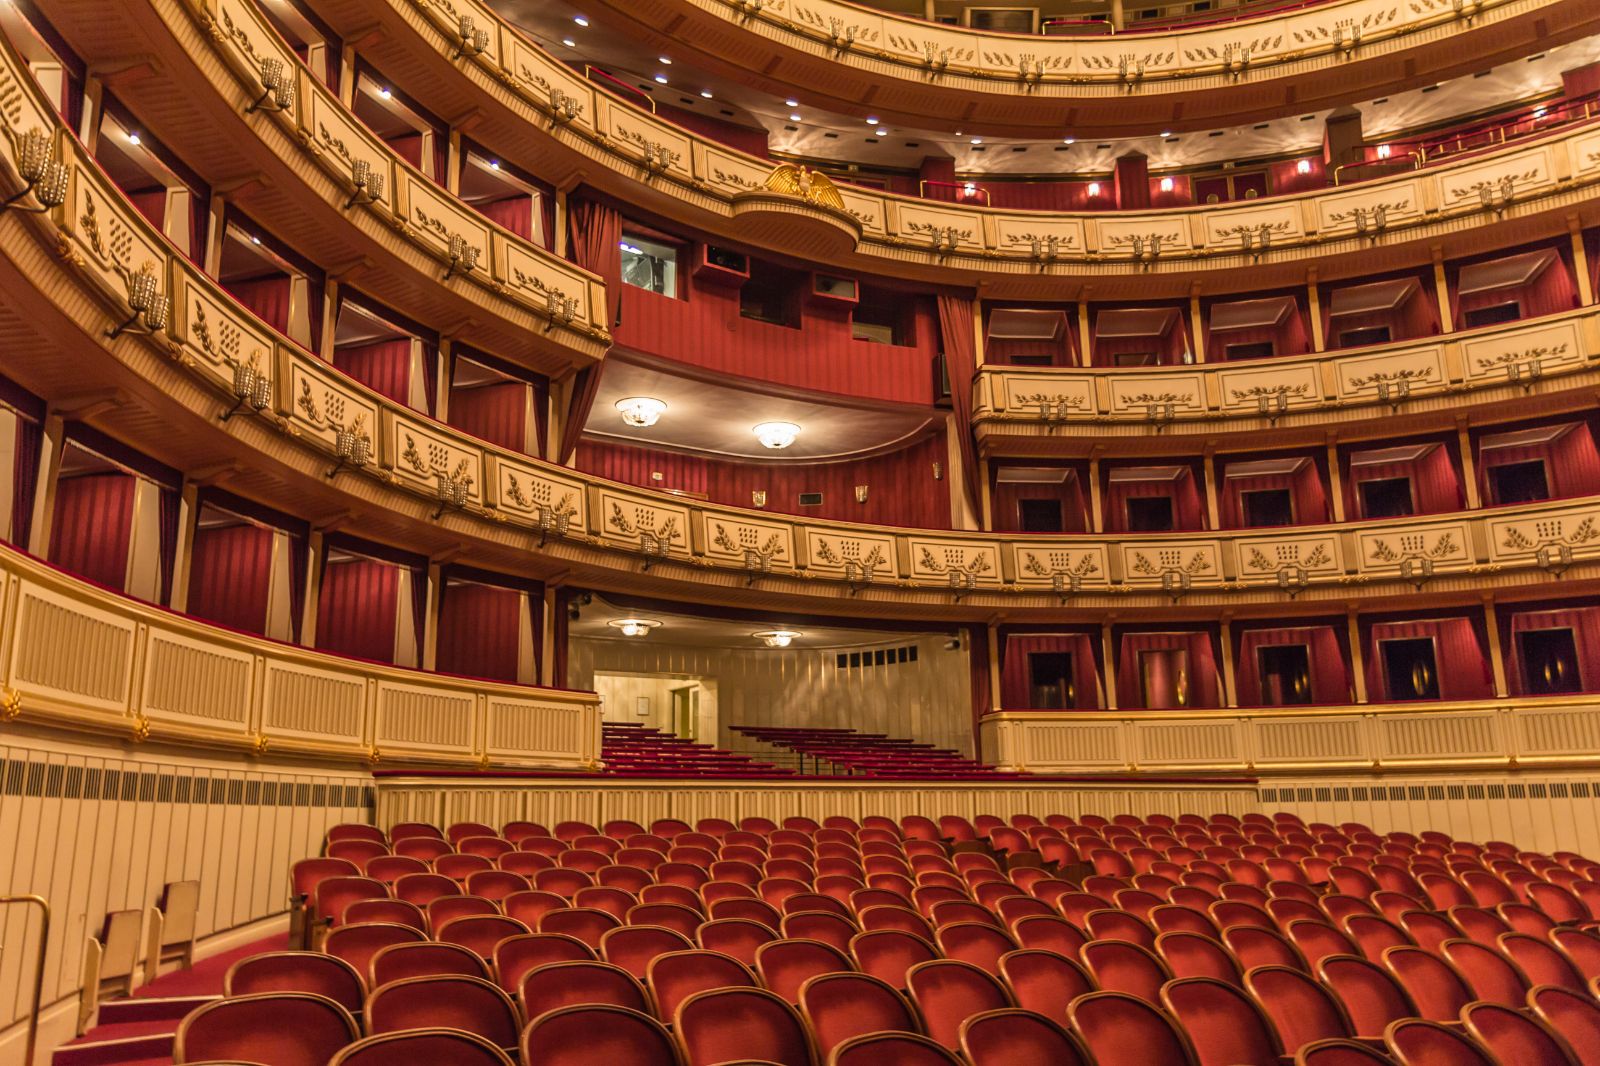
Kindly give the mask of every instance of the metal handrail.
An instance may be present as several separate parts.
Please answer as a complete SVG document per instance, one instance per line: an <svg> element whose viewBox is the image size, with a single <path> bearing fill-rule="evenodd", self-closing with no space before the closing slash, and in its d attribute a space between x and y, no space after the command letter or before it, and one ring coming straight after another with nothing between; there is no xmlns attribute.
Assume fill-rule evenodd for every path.
<svg viewBox="0 0 1600 1066"><path fill-rule="evenodd" d="M970 199L981 195L984 206L992 206L992 198L989 190L982 188L971 182L957 182L929 179L921 179L919 183L918 198L927 198L927 190L930 186L936 187L956 189L962 199Z"/></svg>
<svg viewBox="0 0 1600 1066"><path fill-rule="evenodd" d="M32 1008L27 1025L24 1063L29 1066L34 1063L46 965L46 960L51 913L48 901L35 893L15 896L0 897L0 905L20 903L39 906L42 917L37 955Z"/></svg>
<svg viewBox="0 0 1600 1066"><path fill-rule="evenodd" d="M606 81L626 92L643 100L648 106L652 114L657 113L657 101L648 94L625 82L606 71L590 64L584 64L584 70L586 78L593 79L598 78Z"/></svg>
<svg viewBox="0 0 1600 1066"><path fill-rule="evenodd" d="M1098 35L1114 36L1119 32L1115 24L1108 18L1063 18L1045 19L1041 24L1041 36L1089 36L1090 34L1075 33L1073 27L1104 27L1104 32ZM1050 27L1069 27L1064 33L1053 33Z"/></svg>
<svg viewBox="0 0 1600 1066"><path fill-rule="evenodd" d="M1354 169L1366 167L1400 167L1407 157L1411 160L1411 170L1422 169L1424 164L1422 156L1417 151L1408 151L1403 156L1368 159L1336 166L1333 172L1334 185L1338 187L1341 183L1343 172Z"/></svg>

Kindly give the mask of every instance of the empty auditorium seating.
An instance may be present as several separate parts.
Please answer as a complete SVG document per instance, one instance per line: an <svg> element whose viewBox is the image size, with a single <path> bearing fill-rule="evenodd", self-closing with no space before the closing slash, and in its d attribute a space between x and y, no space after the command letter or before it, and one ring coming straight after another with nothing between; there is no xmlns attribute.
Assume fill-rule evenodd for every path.
<svg viewBox="0 0 1600 1066"><path fill-rule="evenodd" d="M932 778L969 779L1013 776L949 750L911 740L845 729L773 727L736 725L729 727L733 732L771 746L798 754L803 768L808 765L812 773L838 773L856 777L883 779L908 778Z"/></svg>
<svg viewBox="0 0 1600 1066"><path fill-rule="evenodd" d="M665 778L728 778L786 776L790 771L709 745L701 744L654 729L632 724L607 722L602 728L602 758L609 776Z"/></svg>
<svg viewBox="0 0 1600 1066"><path fill-rule="evenodd" d="M484 871L430 883L426 930L397 922L351 922L350 911L455 865L464 852L437 853L426 872L375 885L322 857L306 858L293 873L321 950L261 953L233 966L222 998L183 1022L178 1062L249 1056L239 1041L261 1038L287 1063L339 1061L368 1066L416 1055L444 1063L606 1063L953 1064L968 1066L1174 1066L1426 1064L1584 1064L1600 1061L1600 1010L1589 982L1600 978L1600 935L1583 899L1600 866L1584 858L1312 823L1287 815L1010 819L987 816L867 820L750 819L655 823L456 825L426 832L405 825L383 840L342 827L329 835L329 852L359 838L366 869L416 838L473 848L506 891L473 896ZM532 887L548 874L579 874L587 886L552 892ZM530 853L554 863L527 876L505 868ZM605 859L591 873L565 865L576 854ZM1057 862L1041 857L1050 840L1069 845ZM304 1020L289 1028L265 1020L278 1015ZM637 874L621 888L612 870Z"/></svg>

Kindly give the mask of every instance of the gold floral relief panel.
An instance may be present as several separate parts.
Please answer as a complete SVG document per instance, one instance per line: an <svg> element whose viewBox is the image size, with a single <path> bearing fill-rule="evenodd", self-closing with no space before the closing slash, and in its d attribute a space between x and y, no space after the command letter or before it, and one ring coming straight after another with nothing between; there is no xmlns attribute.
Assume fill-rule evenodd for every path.
<svg viewBox="0 0 1600 1066"><path fill-rule="evenodd" d="M1491 335L1462 337L1460 346L1467 379L1506 378L1514 375L1520 380L1528 380L1546 373L1568 367L1582 365L1585 361L1580 319L1570 318L1566 320L1499 331Z"/></svg>
<svg viewBox="0 0 1600 1066"><path fill-rule="evenodd" d="M1127 256L1135 259L1189 251L1192 247L1188 213L1164 213L1124 218L1096 218L1091 222L1097 235L1098 249L1103 256Z"/></svg>
<svg viewBox="0 0 1600 1066"><path fill-rule="evenodd" d="M136 274L155 275L157 295L170 297L167 247L151 234L145 221L124 200L106 195L99 184L99 173L80 159L73 168L72 191L63 211L68 212L67 227L75 237L85 264L107 290L125 301Z"/></svg>
<svg viewBox="0 0 1600 1066"><path fill-rule="evenodd" d="M601 536L606 540L651 554L687 555L689 551L690 512L688 508L662 504L640 498L609 487L600 487L596 494L600 511Z"/></svg>
<svg viewBox="0 0 1600 1066"><path fill-rule="evenodd" d="M393 153L350 116L336 101L317 86L308 71L302 77L302 113L304 117L304 135L324 167L340 181L353 189L352 178L356 163L364 163L382 182L381 194L373 197L373 189L368 185L367 196L378 203L392 205L395 192L395 167Z"/></svg>
<svg viewBox="0 0 1600 1066"><path fill-rule="evenodd" d="M616 142L623 153L637 158L647 173L671 173L685 180L692 179L693 138L651 115L599 96L594 100L600 111L601 132Z"/></svg>
<svg viewBox="0 0 1600 1066"><path fill-rule="evenodd" d="M495 493L490 502L504 512L516 515L541 528L547 525L555 532L579 531L586 528L584 509L586 503L583 484L552 476L543 468L505 456L492 455L487 457L487 477Z"/></svg>
<svg viewBox="0 0 1600 1066"><path fill-rule="evenodd" d="M895 546L892 536L851 532L807 527L804 532L809 571L827 576L852 579L860 581L891 580L896 578Z"/></svg>
<svg viewBox="0 0 1600 1066"><path fill-rule="evenodd" d="M1215 373L1221 396L1221 405L1224 410L1276 412L1280 407L1315 406L1322 401L1318 364L1314 362L1265 360L1241 369L1237 364L1220 364Z"/></svg>
<svg viewBox="0 0 1600 1066"><path fill-rule="evenodd" d="M1274 584L1284 580L1298 583L1303 576L1306 582L1337 577L1343 569L1339 538L1335 532L1318 532L1302 535L1288 534L1264 536L1242 536L1235 539L1235 546L1240 580L1247 583Z"/></svg>
<svg viewBox="0 0 1600 1066"><path fill-rule="evenodd" d="M708 559L730 567L763 572L777 570L788 571L794 569L794 527L782 524L750 521L725 514L702 512L705 529L705 555Z"/></svg>
<svg viewBox="0 0 1600 1066"><path fill-rule="evenodd" d="M912 536L908 537L911 579L918 584L943 585L958 588L971 588L997 585L1002 581L998 545L994 543L960 541Z"/></svg>
<svg viewBox="0 0 1600 1066"><path fill-rule="evenodd" d="M1542 552L1546 562L1559 564L1570 558L1589 558L1600 552L1600 508L1591 503L1543 510L1533 514L1496 515L1491 511L1484 520L1488 533L1490 556L1493 561L1525 562L1531 558L1537 560Z"/></svg>
<svg viewBox="0 0 1600 1066"><path fill-rule="evenodd" d="M1051 589L1065 593L1081 589L1104 588L1108 583L1107 549L1103 544L1079 545L1047 541L1036 542L1020 541L1013 544L1017 571L1015 581L1018 586L1033 589Z"/></svg>
<svg viewBox="0 0 1600 1066"><path fill-rule="evenodd" d="M231 385L238 370L243 367L276 379L278 371L274 357L276 342L266 328L253 320L230 301L221 300L216 290L201 282L185 269L177 272L179 292L172 312L169 336L183 344L187 355L210 376Z"/></svg>
<svg viewBox="0 0 1600 1066"><path fill-rule="evenodd" d="M998 394L1001 409L1013 414L1058 418L1064 414L1069 421L1073 415L1093 416L1097 410L1092 377L1082 376L1069 377L1057 375L1010 374L1001 371Z"/></svg>
<svg viewBox="0 0 1600 1066"><path fill-rule="evenodd" d="M1104 378L1110 390L1110 414L1144 416L1153 408L1163 409L1169 404L1177 411L1204 411L1207 406L1203 373L1196 371L1149 371L1125 373Z"/></svg>
<svg viewBox="0 0 1600 1066"><path fill-rule="evenodd" d="M455 498L464 494L465 501L479 503L483 502L483 453L480 449L461 446L461 437L439 431L432 423L389 409L386 413L391 420L392 451L388 457L395 475L404 482L426 493L439 495L442 500L448 490Z"/></svg>
<svg viewBox="0 0 1600 1066"><path fill-rule="evenodd" d="M1436 344L1428 347L1388 350L1364 356L1347 356L1339 358L1335 367L1340 399L1348 401L1392 399L1397 400L1411 394L1436 391L1445 387L1448 381L1442 344ZM1428 299L1428 293L1420 293L1413 299Z"/></svg>
<svg viewBox="0 0 1600 1066"><path fill-rule="evenodd" d="M1358 558L1362 571L1408 571L1417 576L1428 574L1431 568L1460 569L1472 564L1469 524L1462 520L1419 525L1415 523L1397 528L1361 529L1356 532Z"/></svg>
<svg viewBox="0 0 1600 1066"><path fill-rule="evenodd" d="M1550 146L1540 146L1534 148L1497 157L1476 166L1459 167L1437 175L1441 208L1446 209L1469 207L1490 202L1499 203L1542 190L1553 182Z"/></svg>
<svg viewBox="0 0 1600 1066"><path fill-rule="evenodd" d="M1320 232L1325 236L1358 233L1374 234L1388 227L1415 221L1424 214L1420 178L1405 180L1392 180L1369 186L1357 186L1349 192L1330 192L1317 195L1314 200Z"/></svg>
<svg viewBox="0 0 1600 1066"><path fill-rule="evenodd" d="M337 454L341 440L350 451L348 462L359 467L376 461L380 405L357 390L351 381L314 360L302 357L288 345L279 346L279 383L287 382L287 396L280 385L279 404L288 410L291 424L298 435L319 441L327 451Z"/></svg>
<svg viewBox="0 0 1600 1066"><path fill-rule="evenodd" d="M1131 586L1156 586L1176 588L1219 584L1222 579L1219 543L1213 540L1118 543L1114 548L1121 553L1124 581Z"/></svg>
<svg viewBox="0 0 1600 1066"><path fill-rule="evenodd" d="M425 178L406 169L397 168L396 211L406 222L409 230L435 249L442 258L450 254L453 237L464 240L469 255L474 255L473 265L486 270L490 261L490 226L484 219Z"/></svg>
<svg viewBox="0 0 1600 1066"><path fill-rule="evenodd" d="M551 125L567 125L592 130L596 128L595 95L594 88L575 72L554 61L546 54L514 34L507 34L504 40L504 62L518 89L534 104L553 114Z"/></svg>

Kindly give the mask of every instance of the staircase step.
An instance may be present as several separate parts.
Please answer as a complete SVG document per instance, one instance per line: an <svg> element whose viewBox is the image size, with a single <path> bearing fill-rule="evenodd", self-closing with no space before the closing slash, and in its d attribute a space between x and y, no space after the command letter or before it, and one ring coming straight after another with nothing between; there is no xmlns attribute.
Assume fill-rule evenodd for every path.
<svg viewBox="0 0 1600 1066"><path fill-rule="evenodd" d="M127 998L101 1002L97 1019L98 1025L160 1021L179 1021L193 1010L220 997L212 996Z"/></svg>

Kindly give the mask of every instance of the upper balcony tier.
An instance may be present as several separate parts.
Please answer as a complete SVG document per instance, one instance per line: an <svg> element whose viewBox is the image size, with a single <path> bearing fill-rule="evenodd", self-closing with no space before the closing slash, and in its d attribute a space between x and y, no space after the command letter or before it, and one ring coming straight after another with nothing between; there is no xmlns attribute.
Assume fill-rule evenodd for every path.
<svg viewBox="0 0 1600 1066"><path fill-rule="evenodd" d="M594 0L584 10L607 27L781 98L803 85L812 104L852 115L876 115L891 123L982 131L993 136L1060 137L1064 127L1083 137L1106 137L1242 123L1369 99L1529 55L1596 30L1598 14L1586 0L1420 0L1345 0L1280 6L1260 14L1128 35L1090 37L1006 34L935 23L835 0Z"/></svg>
<svg viewBox="0 0 1600 1066"><path fill-rule="evenodd" d="M1098 300L1186 294L1198 283L1206 291L1250 291L1304 283L1309 266L1325 278L1369 273L1376 250L1390 267L1428 262L1432 241L1447 258L1551 235L1566 227L1560 214L1587 199L1588 187L1600 179L1600 129L1586 122L1442 165L1341 188L1278 198L1166 210L1066 213L989 209L840 186L843 211L767 188L775 165L703 138L610 94L549 56L482 7L465 16L489 39L480 52L460 57L460 25L436 6L318 0L316 5L365 61L426 83L435 113L462 116L475 140L558 189L593 188L650 214L729 240L836 267L946 284L982 285L990 298L1061 298L1063 277L1092 283ZM189 13L206 25L236 28L203 38L225 58L237 91L260 92L248 72L263 47L288 56L287 47L264 29L250 0L196 0ZM111 42L96 40L90 19L147 20L158 14L185 38L174 3L159 3L146 10L95 4L52 14L68 23L60 29L95 63L112 55ZM129 79L117 86L124 97L142 105L146 94L167 93L164 79ZM300 115L295 123L312 147L324 147L315 115Z"/></svg>

